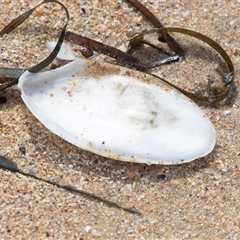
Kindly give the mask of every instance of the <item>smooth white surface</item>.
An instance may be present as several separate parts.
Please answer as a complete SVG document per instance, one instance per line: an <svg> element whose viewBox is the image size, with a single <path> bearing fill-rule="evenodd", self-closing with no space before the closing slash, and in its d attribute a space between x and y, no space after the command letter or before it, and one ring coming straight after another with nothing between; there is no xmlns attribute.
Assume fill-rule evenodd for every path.
<svg viewBox="0 0 240 240"><path fill-rule="evenodd" d="M176 164L190 161L203 156L211 152L215 144L215 131L210 121L198 106L173 88L167 89L151 84L145 83L135 78L112 74L95 77L76 73L80 70L88 69L90 62L78 59L60 68L49 72L33 74L27 72L22 75L19 81L19 87L22 91L22 98L34 115L51 131L75 145L83 149L108 157L121 160L151 164Z"/></svg>

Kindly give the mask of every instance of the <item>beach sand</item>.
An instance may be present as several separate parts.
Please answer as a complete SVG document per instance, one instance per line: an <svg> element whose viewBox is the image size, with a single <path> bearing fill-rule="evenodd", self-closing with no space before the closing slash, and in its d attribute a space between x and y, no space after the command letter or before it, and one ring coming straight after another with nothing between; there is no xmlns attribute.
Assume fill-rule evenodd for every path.
<svg viewBox="0 0 240 240"><path fill-rule="evenodd" d="M43 182L5 170L0 169L0 239L164 239L240 239L240 127L239 122L240 118L238 88L240 60L240 19L239 15L240 1L222 1L163 1L141 0L157 16L165 27L183 27L203 33L215 40L224 48L231 58L235 67L235 82L227 100L219 104L205 104L198 102L201 108L211 120L216 129L217 141L214 151L207 156L186 164L171 166L151 165L122 162L102 157L77 148L49 131L32 115L23 102L17 89L6 89L0 96L7 97L7 103L0 105L0 154L14 160L23 171L33 173L40 177L63 184L70 184L120 204L125 207L133 207L142 212L142 216L134 215L85 197L73 194ZM124 50L127 42L132 35L152 28L151 24L133 7L122 0L114 0L70 1L62 0L68 9L70 16L68 30ZM1 38L0 55L1 67L30 68L46 57L48 53L45 47L47 41L57 40L66 17L64 12L57 4L44 4L23 25ZM191 44L192 38L190 42L180 41L188 54L185 61L156 68L153 72L185 88L194 88L199 82L204 83L213 73L215 66L210 57L201 62L198 58L202 51L199 45ZM17 16L35 6L40 1L18 0L1 0L1 10L0 25L1 29ZM116 61L104 56L96 56L97 60L116 64ZM73 45L73 49L79 53L80 46Z"/></svg>

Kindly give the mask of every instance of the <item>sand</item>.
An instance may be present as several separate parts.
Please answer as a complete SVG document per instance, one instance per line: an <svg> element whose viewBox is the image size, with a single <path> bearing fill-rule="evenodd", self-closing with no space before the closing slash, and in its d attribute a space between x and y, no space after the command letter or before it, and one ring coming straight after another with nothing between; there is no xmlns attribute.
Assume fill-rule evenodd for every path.
<svg viewBox="0 0 240 240"><path fill-rule="evenodd" d="M49 131L34 117L21 100L20 92L15 89L8 89L0 95L7 97L7 103L0 105L0 154L14 160L23 171L33 173L40 177L63 184L69 184L116 202L126 207L133 207L142 212L142 216L134 215L82 196L73 194L43 182L5 170L0 169L0 239L153 239L240 239L240 150L239 145L240 127L238 122L240 118L238 89L240 57L240 34L239 1L167 1L142 0L160 19L164 26L189 28L207 35L219 43L231 57L235 67L235 82L228 99L220 104L198 104L214 124L217 136L217 143L213 152L207 156L187 164L175 166L148 165L122 162L104 158L77 148ZM70 1L62 0L69 10L70 16L69 30L122 49L126 49L126 42L133 34L153 27L144 17L123 0L85 1L75 0ZM28 68L36 64L48 54L44 47L47 41L56 40L64 23L65 15L56 4L48 4L38 9L29 20L11 33L1 38L0 59L2 67L15 67ZM189 53L186 61L157 68L154 72L185 88L193 88L213 74L214 66L210 57L205 61L196 60L202 49L183 41L183 46ZM0 28L25 11L36 5L40 1L19 0L1 0ZM95 59L116 64L114 60L98 55ZM80 47L76 45L72 47L81 55L79 51Z"/></svg>

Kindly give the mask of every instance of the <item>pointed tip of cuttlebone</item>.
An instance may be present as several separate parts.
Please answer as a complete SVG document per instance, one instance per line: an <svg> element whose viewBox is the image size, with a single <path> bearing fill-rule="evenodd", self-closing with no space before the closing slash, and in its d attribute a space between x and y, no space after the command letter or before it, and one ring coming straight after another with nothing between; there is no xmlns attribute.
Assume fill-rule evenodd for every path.
<svg viewBox="0 0 240 240"><path fill-rule="evenodd" d="M63 42L60 50L57 56L57 58L64 60L75 60L76 58L72 50L71 51L71 47L68 44L64 43ZM56 42L48 42L47 41L46 46L49 52L52 52L56 45Z"/></svg>

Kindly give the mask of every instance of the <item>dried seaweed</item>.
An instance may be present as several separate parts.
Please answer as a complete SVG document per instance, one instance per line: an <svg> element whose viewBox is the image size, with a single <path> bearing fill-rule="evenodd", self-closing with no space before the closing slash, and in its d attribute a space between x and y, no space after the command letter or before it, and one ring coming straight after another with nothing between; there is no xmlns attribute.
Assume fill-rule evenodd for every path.
<svg viewBox="0 0 240 240"><path fill-rule="evenodd" d="M56 3L62 6L66 13L67 17L65 25L63 27L57 43L54 49L49 55L49 56L35 66L28 70L31 71L29 72L36 73L40 71L49 65L56 57L58 53L59 52L64 39L65 34L67 25L69 20L69 14L67 9L61 2L54 0L44 0L44 1L40 3L28 11L22 14L11 22L5 27L0 31L0 36L1 38L4 34L8 34L20 25L26 20L27 20L32 13L40 6L43 4L48 3ZM25 70L25 69L0 68L0 74L5 76L9 81L1 86L0 87L0 91L5 89L17 83L19 78Z"/></svg>
<svg viewBox="0 0 240 240"><path fill-rule="evenodd" d="M21 15L10 23L0 32L0 36L10 32L24 22L33 12L37 7L45 3L54 2L61 5L65 11L67 16L67 21L63 28L57 44L52 53L44 60L28 71L35 73L41 70L50 64L54 60L60 49L62 43L64 39L71 42L84 47L89 50L98 52L98 53L106 55L135 68L141 71L146 71L150 74L171 85L192 99L208 102L218 102L224 99L228 94L234 78L234 68L231 59L220 45L205 35L187 29L179 28L164 28L158 18L142 4L138 1L134 0L125 0L135 7L157 28L134 36L129 42L128 52L124 52L120 50L102 43L94 40L66 30L69 17L69 14L65 6L60 2L53 0L46 0ZM227 64L229 71L223 74L223 84L218 87L210 87L208 96L199 95L185 90L168 82L168 81L150 73L149 70L158 66L183 59L185 53L178 42L168 33L170 32L176 32L196 38L204 42L216 50L220 54ZM160 58L156 61L147 63L143 63L136 57L131 54L138 46L144 44L149 46L165 53L167 55L163 58ZM18 82L18 78L26 69L18 69L0 68L0 74L6 77L9 81L0 85L0 90L3 90ZM174 54L166 52L160 47L144 39L145 36L154 32L158 34L158 40L162 42L166 42L168 46L173 52Z"/></svg>
<svg viewBox="0 0 240 240"><path fill-rule="evenodd" d="M0 155L0 168L6 169L15 172L19 173L25 176L30 177L35 179L49 184L57 187L63 189L72 193L81 195L105 204L112 207L118 208L127 212L135 214L142 215L142 213L136 209L134 208L129 208L123 207L117 203L111 201L99 196L89 192L82 190L79 189L71 185L63 185L59 184L56 182L38 177L36 175L29 173L27 173L19 169L16 163L12 160Z"/></svg>
<svg viewBox="0 0 240 240"><path fill-rule="evenodd" d="M163 79L160 79L163 81L169 84L180 91L181 92L189 97L194 100L206 101L211 102L218 102L224 99L228 94L230 90L231 84L233 82L234 76L234 67L232 62L230 58L224 49L215 41L205 35L202 34L188 29L180 28L172 28L168 27L170 28L160 28L148 31L134 37L133 39L143 38L145 35L156 32L164 35L164 33L169 32L175 32L184 34L198 39L204 42L216 50L226 63L228 68L228 72L226 73L222 73L222 85L216 89L209 89L212 94L207 96L199 95L192 93L178 87L178 86L174 85ZM158 65L158 63L153 63L152 62L153 66ZM160 78L158 76L151 74L154 76L158 78Z"/></svg>

